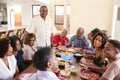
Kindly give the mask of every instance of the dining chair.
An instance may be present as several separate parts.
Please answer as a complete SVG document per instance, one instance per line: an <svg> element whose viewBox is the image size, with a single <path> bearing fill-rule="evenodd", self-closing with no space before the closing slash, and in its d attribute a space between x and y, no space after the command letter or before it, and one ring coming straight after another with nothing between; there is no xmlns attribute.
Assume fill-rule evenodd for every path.
<svg viewBox="0 0 120 80"><path fill-rule="evenodd" d="M24 34L26 28L20 28L22 29L18 29L16 34L22 41L22 38Z"/></svg>
<svg viewBox="0 0 120 80"><path fill-rule="evenodd" d="M7 33L7 37L9 37L15 35L14 32L14 30L9 30Z"/></svg>
<svg viewBox="0 0 120 80"><path fill-rule="evenodd" d="M0 31L0 39L3 38L7 37L6 36L6 31L2 31L1 33Z"/></svg>

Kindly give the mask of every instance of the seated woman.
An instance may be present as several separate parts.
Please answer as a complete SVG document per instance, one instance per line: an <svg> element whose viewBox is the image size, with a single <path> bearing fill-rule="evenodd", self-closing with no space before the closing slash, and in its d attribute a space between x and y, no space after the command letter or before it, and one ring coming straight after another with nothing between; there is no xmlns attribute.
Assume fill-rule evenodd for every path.
<svg viewBox="0 0 120 80"><path fill-rule="evenodd" d="M97 35L97 33L101 31L97 28L95 28L90 32L88 34L88 38L90 43L88 44L90 44L88 49L83 51L90 54L95 54L95 48L94 50L93 45L92 41L93 43L93 39L96 33Z"/></svg>
<svg viewBox="0 0 120 80"><path fill-rule="evenodd" d="M53 38L53 46L56 47L60 45L62 46L66 46L67 42L68 44L69 39L66 37L68 32L67 31L65 28L61 33L61 34L54 35Z"/></svg>
<svg viewBox="0 0 120 80"><path fill-rule="evenodd" d="M22 49L24 53L24 59L26 64L28 64L28 67L32 62L33 56L36 51L37 51L37 47L35 45L35 41L36 39L35 34L31 33L28 33L25 38L24 44Z"/></svg>
<svg viewBox="0 0 120 80"><path fill-rule="evenodd" d="M110 64L107 69L103 74L101 78L98 80L120 80L120 42L116 40L109 40L106 44L103 50L105 57L107 57L110 62Z"/></svg>
<svg viewBox="0 0 120 80"><path fill-rule="evenodd" d="M20 39L21 38L19 38L16 36L12 36L10 37L9 38L10 42L11 40L11 45L13 48L13 53L17 61L18 69L19 67L19 72L22 72L24 70L25 66L23 65L24 63L23 64L24 58L23 53L24 55L22 48L21 50L22 46L22 43Z"/></svg>
<svg viewBox="0 0 120 80"><path fill-rule="evenodd" d="M96 28L94 28L91 32L87 33L89 34L87 35L90 42L90 46L88 47L93 48L93 44L92 44L94 36L99 32L100 32L100 29Z"/></svg>
<svg viewBox="0 0 120 80"><path fill-rule="evenodd" d="M101 31L97 28L93 29L88 35L88 38L92 44L93 39L96 33L97 35L97 33ZM92 46L92 45L91 44L91 46Z"/></svg>
<svg viewBox="0 0 120 80"><path fill-rule="evenodd" d="M17 61L16 61L15 57L12 52L13 52L13 48L12 48L10 43L8 39L4 38L3 38L1 39L0 40L0 80L13 80L13 78L16 72L18 73Z"/></svg>
<svg viewBox="0 0 120 80"><path fill-rule="evenodd" d="M95 54L95 57L89 55L87 54L84 56L84 58L87 58L85 59L87 64L87 59L90 59L93 60L93 62L95 65L86 65L89 66L89 69L93 70L93 71L98 71L98 72L103 73L105 70L102 71L102 70L99 71L99 67L101 69L100 67L103 67L107 65L107 62L104 57L102 56L102 50L103 50L105 44L108 41L108 38L107 35L101 32L100 32L95 35L95 37L93 38L93 46L95 48L95 52L96 54ZM81 61L84 60L84 59L81 59ZM96 66L95 66L96 65ZM97 68L98 68L98 69Z"/></svg>

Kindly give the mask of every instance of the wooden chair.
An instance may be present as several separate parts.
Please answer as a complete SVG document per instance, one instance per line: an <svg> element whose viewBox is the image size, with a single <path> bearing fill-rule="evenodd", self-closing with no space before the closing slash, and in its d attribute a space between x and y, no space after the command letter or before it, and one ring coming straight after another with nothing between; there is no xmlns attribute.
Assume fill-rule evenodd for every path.
<svg viewBox="0 0 120 80"><path fill-rule="evenodd" d="M26 28L22 28L21 31L20 39L23 40Z"/></svg>
<svg viewBox="0 0 120 80"><path fill-rule="evenodd" d="M16 34L20 39L21 35L21 29L18 29Z"/></svg>
<svg viewBox="0 0 120 80"><path fill-rule="evenodd" d="M18 29L16 35L22 40L24 33L26 28L20 28L22 29Z"/></svg>
<svg viewBox="0 0 120 80"><path fill-rule="evenodd" d="M6 38L6 31L2 31L1 33L0 31L0 40L2 38Z"/></svg>
<svg viewBox="0 0 120 80"><path fill-rule="evenodd" d="M22 28L21 30L21 34L24 34L26 28Z"/></svg>
<svg viewBox="0 0 120 80"><path fill-rule="evenodd" d="M9 30L7 34L7 38L8 37L15 35L14 32L14 30Z"/></svg>

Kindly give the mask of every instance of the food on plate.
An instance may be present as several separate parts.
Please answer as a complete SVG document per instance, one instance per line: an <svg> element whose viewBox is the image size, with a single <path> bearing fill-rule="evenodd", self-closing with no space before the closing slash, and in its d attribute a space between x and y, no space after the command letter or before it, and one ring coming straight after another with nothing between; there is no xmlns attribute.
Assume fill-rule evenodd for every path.
<svg viewBox="0 0 120 80"><path fill-rule="evenodd" d="M71 73L77 73L77 69L76 68L72 68L70 69Z"/></svg>
<svg viewBox="0 0 120 80"><path fill-rule="evenodd" d="M72 48L70 48L66 51L70 52L74 52L74 49Z"/></svg>
<svg viewBox="0 0 120 80"><path fill-rule="evenodd" d="M61 76L67 77L71 75L69 74L72 73L68 70L61 70L60 72Z"/></svg>
<svg viewBox="0 0 120 80"><path fill-rule="evenodd" d="M64 61L61 60L59 61L58 62L59 65L64 65L68 64L68 61Z"/></svg>
<svg viewBox="0 0 120 80"><path fill-rule="evenodd" d="M58 46L58 49L62 51L66 51L66 47L64 46Z"/></svg>
<svg viewBox="0 0 120 80"><path fill-rule="evenodd" d="M92 74L85 74L84 77L88 79L94 78L96 77Z"/></svg>
<svg viewBox="0 0 120 80"><path fill-rule="evenodd" d="M83 56L80 54L76 54L78 53L74 54L76 56Z"/></svg>
<svg viewBox="0 0 120 80"><path fill-rule="evenodd" d="M75 53L80 53L80 49L79 48L75 48Z"/></svg>
<svg viewBox="0 0 120 80"><path fill-rule="evenodd" d="M70 52L65 52L65 53L66 56L70 56L74 54Z"/></svg>
<svg viewBox="0 0 120 80"><path fill-rule="evenodd" d="M70 62L61 60L59 61L58 62L60 70L61 69L65 69L65 65L70 64L68 63Z"/></svg>
<svg viewBox="0 0 120 80"><path fill-rule="evenodd" d="M80 77L84 79L90 80L93 79L91 80L95 80L99 79L99 75L93 72L81 72L80 75Z"/></svg>

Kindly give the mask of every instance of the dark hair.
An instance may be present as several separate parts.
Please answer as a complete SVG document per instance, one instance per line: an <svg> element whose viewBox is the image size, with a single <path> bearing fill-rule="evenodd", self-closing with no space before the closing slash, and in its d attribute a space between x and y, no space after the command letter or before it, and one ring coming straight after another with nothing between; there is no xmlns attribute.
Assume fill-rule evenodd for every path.
<svg viewBox="0 0 120 80"><path fill-rule="evenodd" d="M91 31L91 33L93 37L96 33L100 32L100 29L96 28Z"/></svg>
<svg viewBox="0 0 120 80"><path fill-rule="evenodd" d="M9 45L10 44L9 39L5 38L1 38L3 39L0 39L0 58L3 58L7 51L8 51Z"/></svg>
<svg viewBox="0 0 120 80"><path fill-rule="evenodd" d="M39 70L45 71L47 68L48 67L47 64L52 55L51 50L51 48L49 47L44 47L40 49L34 54L33 61L33 63L34 67L38 69Z"/></svg>
<svg viewBox="0 0 120 80"><path fill-rule="evenodd" d="M112 40L112 39L107 42L110 42L116 49L117 47L120 51L120 41L116 40Z"/></svg>
<svg viewBox="0 0 120 80"><path fill-rule="evenodd" d="M93 40L92 44L93 42L92 46L93 45L94 48L94 41L95 39L98 35L102 36L102 46L101 44L100 48L104 48L104 46L108 40L109 39L107 35L105 33L99 32L94 36Z"/></svg>
<svg viewBox="0 0 120 80"><path fill-rule="evenodd" d="M31 38L35 38L36 41L36 37L35 34L32 33L28 33L26 37L25 38L24 44L25 43L26 44L30 44L30 42Z"/></svg>
<svg viewBox="0 0 120 80"><path fill-rule="evenodd" d="M16 51L16 41L19 40L22 48L23 46L22 42L19 37L15 36L11 36L12 37L9 37L10 42L11 40L11 46L12 46L14 51Z"/></svg>

